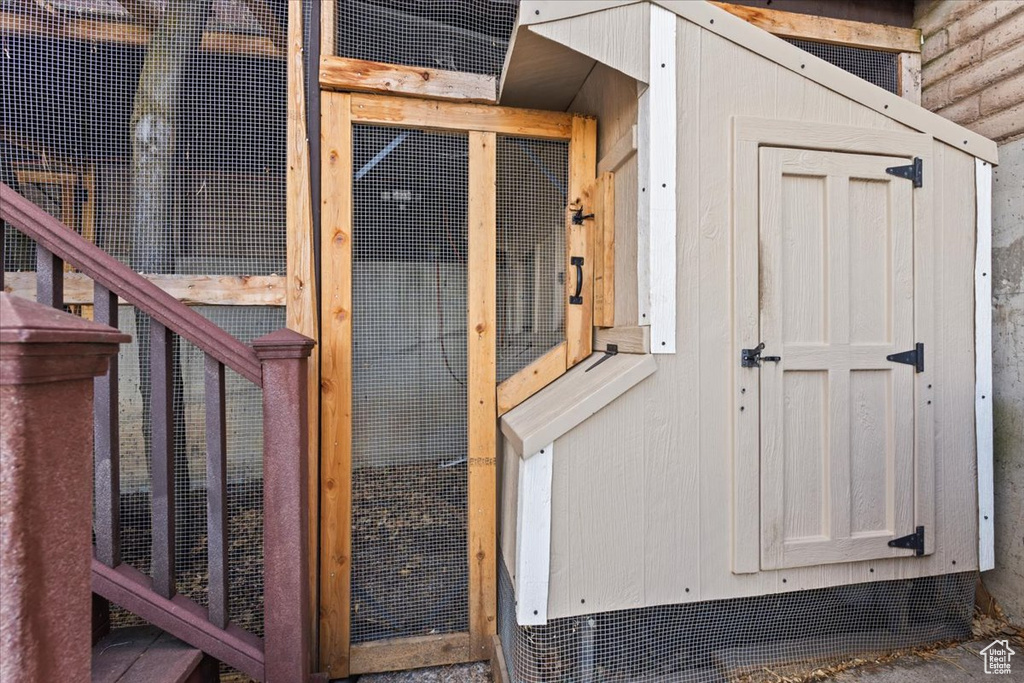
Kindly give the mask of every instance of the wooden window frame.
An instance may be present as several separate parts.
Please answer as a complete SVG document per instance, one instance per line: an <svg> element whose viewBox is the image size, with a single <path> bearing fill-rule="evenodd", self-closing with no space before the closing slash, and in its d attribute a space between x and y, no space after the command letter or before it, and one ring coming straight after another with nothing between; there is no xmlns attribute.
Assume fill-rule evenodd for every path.
<svg viewBox="0 0 1024 683"><path fill-rule="evenodd" d="M569 142L569 207L566 213L566 341L507 381L517 386L513 399L520 402L591 354L593 339L593 229L591 221L574 224L571 207L579 205L588 213L596 177L596 120L575 114L495 107L483 104L357 93L322 91L321 308L321 418L320 503L320 667L331 677L489 659L497 622L496 454L498 403L511 395L497 387L495 335L496 313L496 142L498 134ZM469 565L469 631L461 633L350 644L352 408L352 231L353 191L352 129L357 124L467 133L470 166L468 232L470 259L467 287L469 455L467 553ZM568 305L568 293L575 293L575 268L569 268L569 255L582 255L585 260L582 289L585 305ZM290 235L290 242L306 240L310 233ZM312 251L309 244L294 246L297 254Z"/></svg>

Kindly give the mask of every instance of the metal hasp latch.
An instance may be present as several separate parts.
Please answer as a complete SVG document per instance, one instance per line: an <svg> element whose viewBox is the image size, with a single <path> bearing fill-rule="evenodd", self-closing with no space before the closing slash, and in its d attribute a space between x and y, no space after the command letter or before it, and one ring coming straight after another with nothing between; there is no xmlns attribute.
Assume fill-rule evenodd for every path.
<svg viewBox="0 0 1024 683"><path fill-rule="evenodd" d="M915 157L910 165L888 167L885 173L901 178L911 180L914 188L921 188L923 185L923 163L921 158Z"/></svg>
<svg viewBox="0 0 1024 683"><path fill-rule="evenodd" d="M893 362L911 365L915 367L915 372L920 373L924 371L924 344L919 342L915 344L915 349L909 351L888 355L887 360Z"/></svg>
<svg viewBox="0 0 1024 683"><path fill-rule="evenodd" d="M741 349L741 367L761 367L761 361L780 362L781 356L761 356L761 353L766 346L762 341L758 346L752 349Z"/></svg>
<svg viewBox="0 0 1024 683"><path fill-rule="evenodd" d="M917 525L915 533L905 536L893 539L888 542L888 546L894 548L915 550L915 556L923 556L925 544L925 527Z"/></svg>
<svg viewBox="0 0 1024 683"><path fill-rule="evenodd" d="M589 372L605 361L619 353L617 344L608 343L604 355L587 368L584 372Z"/></svg>
<svg viewBox="0 0 1024 683"><path fill-rule="evenodd" d="M580 226L584 225L584 221L596 218L593 213L584 215L582 205L574 210L571 216L571 223L574 225Z"/></svg>
<svg viewBox="0 0 1024 683"><path fill-rule="evenodd" d="M569 297L569 303L573 305L582 305L583 301L582 293L583 283L583 272L584 258L579 256L572 256L569 263L576 268L576 287L575 294Z"/></svg>

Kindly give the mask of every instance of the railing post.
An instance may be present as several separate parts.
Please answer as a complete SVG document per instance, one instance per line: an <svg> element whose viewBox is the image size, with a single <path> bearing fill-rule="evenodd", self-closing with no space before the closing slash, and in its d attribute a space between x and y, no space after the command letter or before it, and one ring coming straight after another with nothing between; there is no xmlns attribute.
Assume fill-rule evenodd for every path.
<svg viewBox="0 0 1024 683"><path fill-rule="evenodd" d="M266 683L307 682L311 672L311 638L309 612L308 465L308 435L307 360L315 342L290 330L279 330L252 342L262 366L263 405L264 547L264 650Z"/></svg>
<svg viewBox="0 0 1024 683"><path fill-rule="evenodd" d="M93 380L107 371L109 360L130 337L116 330L9 294L0 294L0 443L0 633L0 679L37 681L90 679L91 620Z"/></svg>

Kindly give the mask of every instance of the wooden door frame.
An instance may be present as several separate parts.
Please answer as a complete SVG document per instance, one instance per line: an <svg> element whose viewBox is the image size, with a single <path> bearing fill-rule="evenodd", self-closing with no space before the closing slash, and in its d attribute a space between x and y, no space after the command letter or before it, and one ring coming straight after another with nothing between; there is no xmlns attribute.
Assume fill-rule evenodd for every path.
<svg viewBox="0 0 1024 683"><path fill-rule="evenodd" d="M570 201L585 202L584 188L592 185L596 172L596 120L572 114L389 96L323 91L321 95L322 162L321 261L321 333L320 528L319 599L320 660L318 668L333 678L364 673L489 659L497 623L497 534L496 515L497 409L495 333L496 279L496 139L499 134L570 142ZM490 254L491 258L471 258L467 284L469 453L467 552L469 571L469 632L350 644L352 408L352 125L364 124L467 133L469 144L469 183L468 248L470 254ZM586 305L572 307L587 327L561 345L582 358L591 354L593 269L587 266L583 287ZM587 226L573 226L567 211L567 252L582 253L588 262L592 247ZM566 290L575 284L566 276Z"/></svg>
<svg viewBox="0 0 1024 683"><path fill-rule="evenodd" d="M926 168L934 168L931 135L814 122L744 117L733 118L733 175L731 188L733 208L733 313L733 383L731 413L733 429L732 508L732 572L736 574L760 573L760 514L751 514L740 507L746 502L760 500L760 372L739 367L741 349L755 346L759 342L760 326L759 277L749 277L749 273L759 273L759 149L763 146L921 158ZM914 240L915 337L934 349L934 255L932 229L932 182L925 182L923 187L913 190ZM921 390L932 383L934 368L927 365L924 373L914 376L916 491L934 491L934 407ZM915 495L915 516L916 522L934 530L934 495ZM934 551L935 533L926 534L926 554ZM931 457L916 458L919 450Z"/></svg>

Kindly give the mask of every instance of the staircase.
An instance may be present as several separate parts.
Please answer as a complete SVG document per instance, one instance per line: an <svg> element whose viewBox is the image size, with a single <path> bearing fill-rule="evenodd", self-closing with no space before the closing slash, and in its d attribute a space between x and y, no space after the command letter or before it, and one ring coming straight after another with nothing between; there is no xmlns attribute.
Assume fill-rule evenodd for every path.
<svg viewBox="0 0 1024 683"><path fill-rule="evenodd" d="M219 678L218 663L199 650L151 626L141 626L115 630L103 638L93 647L92 668L92 683L208 683Z"/></svg>
<svg viewBox="0 0 1024 683"><path fill-rule="evenodd" d="M0 220L36 242L37 303L62 310L65 262L94 280L94 321L116 328L118 306L126 303L149 316L150 323L152 547L151 569L148 575L121 561L118 370L115 356L105 374L93 380L94 481L77 482L81 487L94 487L92 582L93 602L93 681L112 682L145 681L155 683L216 680L220 662L266 683L302 683L311 679L312 646L308 572L306 360L314 342L287 329L271 333L246 346L60 222L6 185L0 182ZM263 509L275 512L264 516L264 634L262 638L230 622L225 403L225 367L262 389L264 422L263 457ZM176 592L173 386L175 381L172 349L180 338L205 353L208 595L204 606ZM108 631L110 602L138 616L151 626ZM90 620L87 614L67 614L68 619Z"/></svg>

